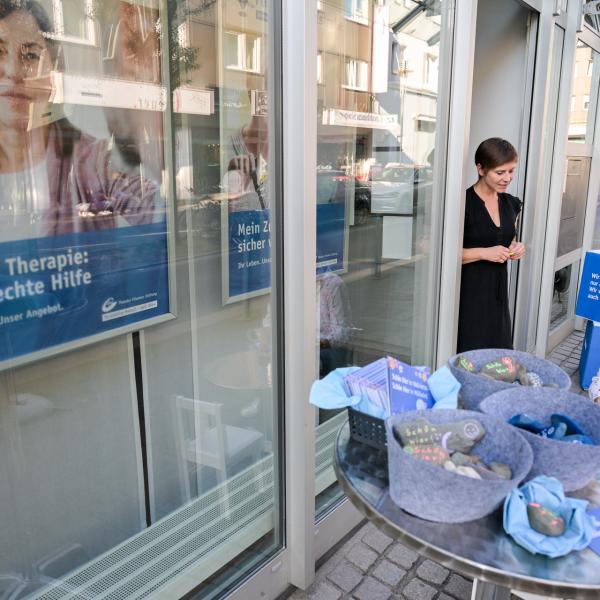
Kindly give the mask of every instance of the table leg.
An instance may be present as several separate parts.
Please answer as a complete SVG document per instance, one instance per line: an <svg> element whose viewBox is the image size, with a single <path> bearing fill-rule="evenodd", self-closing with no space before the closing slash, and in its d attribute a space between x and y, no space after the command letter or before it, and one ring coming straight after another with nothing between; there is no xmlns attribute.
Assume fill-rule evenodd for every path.
<svg viewBox="0 0 600 600"><path fill-rule="evenodd" d="M510 600L511 595L511 591L510 589L476 579L473 584L471 600Z"/></svg>

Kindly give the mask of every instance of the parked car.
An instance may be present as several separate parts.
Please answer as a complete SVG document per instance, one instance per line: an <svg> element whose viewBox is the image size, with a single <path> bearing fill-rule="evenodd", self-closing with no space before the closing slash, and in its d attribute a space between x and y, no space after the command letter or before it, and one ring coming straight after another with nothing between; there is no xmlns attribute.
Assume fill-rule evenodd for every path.
<svg viewBox="0 0 600 600"><path fill-rule="evenodd" d="M432 182L432 167L409 164L389 163L382 171L380 175L371 182L371 211L375 214L385 214L412 215L416 195L430 187Z"/></svg>
<svg viewBox="0 0 600 600"><path fill-rule="evenodd" d="M341 202L346 202L346 194L353 194L354 200L355 224L362 224L366 222L370 215L371 209L371 198L370 183L360 180L356 177L346 174L343 170L324 169L317 171L317 204Z"/></svg>

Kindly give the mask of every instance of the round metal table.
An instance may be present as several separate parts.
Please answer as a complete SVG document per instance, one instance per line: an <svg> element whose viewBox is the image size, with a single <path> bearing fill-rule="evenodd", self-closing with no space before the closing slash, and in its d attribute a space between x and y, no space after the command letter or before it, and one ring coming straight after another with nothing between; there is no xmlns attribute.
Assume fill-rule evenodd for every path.
<svg viewBox="0 0 600 600"><path fill-rule="evenodd" d="M502 529L502 508L486 518L462 524L448 524L426 521L407 513L394 504L389 495L387 475L387 453L375 450L349 438L349 430L347 422L340 430L335 447L334 468L342 489L357 508L379 528L392 537L396 538L422 555L476 580L473 590L473 600L509 600L511 589L558 598L596 600L600 599L600 556L588 549L555 559L531 554L514 542ZM589 499L591 506L600 506L600 481L594 481L583 489L569 495Z"/></svg>

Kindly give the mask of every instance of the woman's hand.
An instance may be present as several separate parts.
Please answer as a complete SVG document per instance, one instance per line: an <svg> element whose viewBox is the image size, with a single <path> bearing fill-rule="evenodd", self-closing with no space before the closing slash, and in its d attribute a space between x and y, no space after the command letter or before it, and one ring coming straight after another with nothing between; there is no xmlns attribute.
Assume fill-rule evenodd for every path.
<svg viewBox="0 0 600 600"><path fill-rule="evenodd" d="M491 262L504 263L509 259L510 255L510 249L503 246L499 245L492 247L486 248L482 248L482 257L483 259Z"/></svg>
<svg viewBox="0 0 600 600"><path fill-rule="evenodd" d="M519 260L525 255L526 249L524 244L520 242L513 241L509 247L510 255L511 260Z"/></svg>

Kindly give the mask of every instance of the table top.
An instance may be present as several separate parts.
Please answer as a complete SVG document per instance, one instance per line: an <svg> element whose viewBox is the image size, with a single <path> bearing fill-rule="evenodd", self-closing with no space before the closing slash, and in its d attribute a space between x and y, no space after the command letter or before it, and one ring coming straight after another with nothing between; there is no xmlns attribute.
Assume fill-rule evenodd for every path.
<svg viewBox="0 0 600 600"><path fill-rule="evenodd" d="M265 390L272 387L270 354L249 350L241 350L212 360L205 363L202 369L203 375L212 383L220 387L235 390Z"/></svg>
<svg viewBox="0 0 600 600"><path fill-rule="evenodd" d="M516 590L561 598L596 600L600 597L600 556L588 549L555 559L532 554L515 543L502 529L502 508L482 519L460 524L435 523L410 515L394 504L388 493L387 454L349 439L349 430L347 422L339 431L335 450L334 467L341 486L351 501L368 519L385 532L401 541L422 555L472 578ZM591 506L600 506L600 481L595 481L584 488L568 495L588 499Z"/></svg>

